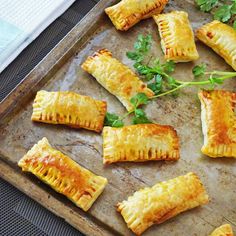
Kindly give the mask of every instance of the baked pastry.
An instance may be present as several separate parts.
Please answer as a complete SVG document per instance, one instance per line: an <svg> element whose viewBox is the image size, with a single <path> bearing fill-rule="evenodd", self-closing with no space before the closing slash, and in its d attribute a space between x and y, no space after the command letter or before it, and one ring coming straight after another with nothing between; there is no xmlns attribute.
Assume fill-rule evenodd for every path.
<svg viewBox="0 0 236 236"><path fill-rule="evenodd" d="M99 132L102 130L107 106L105 101L99 101L87 96L83 96L76 93L67 91L68 92L48 92L43 90L38 92L33 104L33 113L31 119L35 121L54 124L62 124L70 126L74 128L83 128L94 131Z"/></svg>
<svg viewBox="0 0 236 236"><path fill-rule="evenodd" d="M233 28L228 25L216 20L215 20L210 23L204 25L196 31L196 34L197 38L208 46L212 48L217 54L224 58L225 61L230 65L231 65L234 70L236 70L236 32Z"/></svg>
<svg viewBox="0 0 236 236"><path fill-rule="evenodd" d="M179 139L176 132L173 127L156 124L137 124L139 125L134 125L122 127L123 128L104 127L103 132L103 163L109 163L125 161L132 161L136 162L156 160L178 160L180 156L179 151Z"/></svg>
<svg viewBox="0 0 236 236"><path fill-rule="evenodd" d="M210 236L233 236L233 233L232 228L230 224L225 224L217 228L212 232Z"/></svg>
<svg viewBox="0 0 236 236"><path fill-rule="evenodd" d="M41 180L52 187L56 191L64 195L85 211L87 211L102 192L105 187L107 183L107 179L101 176L97 176L88 170L82 167L70 158L59 151L51 147L51 146L45 137L36 144L27 153L17 164L22 168L23 171L31 172Z"/></svg>
<svg viewBox="0 0 236 236"><path fill-rule="evenodd" d="M236 158L236 119L234 111L236 104L236 93L231 92L227 91L219 90L207 91L203 90L199 92L199 98L201 102L201 112L202 126L204 138L204 144L201 150L206 155L212 157L232 157Z"/></svg>
<svg viewBox="0 0 236 236"><path fill-rule="evenodd" d="M159 224L173 217L182 212L204 204L208 203L209 198L198 176L191 172L187 174L167 181L165 181L157 184L152 187L147 187L136 192L125 201L118 203L117 210L120 212L128 226L136 235L141 235L146 229L154 224Z"/></svg>
<svg viewBox="0 0 236 236"><path fill-rule="evenodd" d="M149 18L150 17L155 14L159 14L164 8L168 1L169 0L122 0L117 4L113 6L106 8L105 11L115 26L117 30L127 31L125 30L127 30L137 23L143 19Z"/></svg>
<svg viewBox="0 0 236 236"><path fill-rule="evenodd" d="M197 51L194 39L194 35L188 18L188 14L183 11L173 11L166 14L161 14L153 16L153 18L157 24L159 32L161 39L161 46L166 60L172 60L175 62L186 62L196 60L200 57Z"/></svg>
<svg viewBox="0 0 236 236"><path fill-rule="evenodd" d="M106 49L102 49L92 55L92 56L88 57L86 61L82 64L82 68L89 73L94 76L99 83L107 90L112 94L116 96L120 101L127 109L129 111L133 109L133 105L129 102L131 98L138 93L145 93L149 97L154 96L154 92L148 88L146 84L142 82L132 70L128 67L120 62L116 59L112 57L112 53Z"/></svg>

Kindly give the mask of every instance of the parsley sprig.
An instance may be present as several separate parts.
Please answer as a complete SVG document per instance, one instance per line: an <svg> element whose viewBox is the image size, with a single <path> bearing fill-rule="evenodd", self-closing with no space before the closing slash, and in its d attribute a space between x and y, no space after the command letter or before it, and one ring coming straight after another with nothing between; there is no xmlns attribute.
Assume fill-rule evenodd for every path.
<svg viewBox="0 0 236 236"><path fill-rule="evenodd" d="M223 0L195 0L197 6L198 6L201 11L206 12L210 12L212 13L215 20L218 20L224 22L229 22L230 20L234 21L233 26L236 31L236 22L235 18L236 10L236 0L231 0L227 1Z"/></svg>
<svg viewBox="0 0 236 236"><path fill-rule="evenodd" d="M224 80L236 77L236 72L232 72L216 71L207 72L206 69L207 68L205 64L196 65L192 70L195 80L193 81L184 81L176 79L172 75L175 69L175 63L171 61L162 64L159 60L154 60L152 63L150 60L146 60L146 57L153 58L148 55L150 51L152 39L150 35L147 36L139 35L137 41L134 45L134 51L131 52L127 52L126 56L134 62L134 67L136 71L141 77L145 81L147 82L147 86L153 91L155 95L151 97L147 97L147 95L143 93L139 93L132 97L130 101L134 108L120 117L114 114L108 113L106 115L105 121L105 125L115 127L120 127L124 126L124 119L130 115L133 116L132 120L132 124L152 123L148 118L141 106L148 104L149 101L156 98L171 94L175 94L181 89L186 87L195 86L203 86L213 90L215 86L223 84ZM147 62L145 65L145 60Z"/></svg>
<svg viewBox="0 0 236 236"><path fill-rule="evenodd" d="M133 116L132 120L132 124L137 124L152 123L147 117L147 116L143 109L140 108L141 104L142 105L148 104L149 100L149 98L143 93L139 93L132 97L130 101L133 106L133 109L122 116L120 117L115 114L110 113L106 113L105 121L104 125L107 126L116 127L120 127L124 126L124 124L123 120L128 116L132 114Z"/></svg>

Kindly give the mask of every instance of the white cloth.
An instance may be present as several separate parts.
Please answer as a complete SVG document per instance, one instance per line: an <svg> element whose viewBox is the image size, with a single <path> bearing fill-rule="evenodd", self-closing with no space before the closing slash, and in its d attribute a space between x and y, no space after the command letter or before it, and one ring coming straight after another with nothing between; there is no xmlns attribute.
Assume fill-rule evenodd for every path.
<svg viewBox="0 0 236 236"><path fill-rule="evenodd" d="M67 9L76 0L0 0L0 72L2 72L6 66L10 64L24 48L30 44L37 36Z"/></svg>

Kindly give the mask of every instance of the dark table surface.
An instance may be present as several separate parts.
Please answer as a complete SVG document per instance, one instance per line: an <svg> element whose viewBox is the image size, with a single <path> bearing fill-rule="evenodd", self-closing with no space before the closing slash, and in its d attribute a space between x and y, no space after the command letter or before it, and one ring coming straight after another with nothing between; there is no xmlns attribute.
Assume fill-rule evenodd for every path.
<svg viewBox="0 0 236 236"><path fill-rule="evenodd" d="M29 236L27 235L42 236L47 235L54 236L83 235L61 219L50 212L9 184L0 178L0 236ZM24 78L47 54L83 17L99 0L77 0L64 14L55 21L33 42L0 74L0 101L2 101Z"/></svg>

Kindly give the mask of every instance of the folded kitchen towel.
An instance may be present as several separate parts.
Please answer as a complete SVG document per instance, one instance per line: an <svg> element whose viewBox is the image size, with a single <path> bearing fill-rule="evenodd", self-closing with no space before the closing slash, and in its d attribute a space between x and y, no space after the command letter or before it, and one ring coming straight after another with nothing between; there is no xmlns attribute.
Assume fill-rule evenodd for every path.
<svg viewBox="0 0 236 236"><path fill-rule="evenodd" d="M70 7L69 6L76 0L9 0L0 0L0 72L2 72L7 65L11 63L24 48L28 45L48 26L66 10Z"/></svg>

